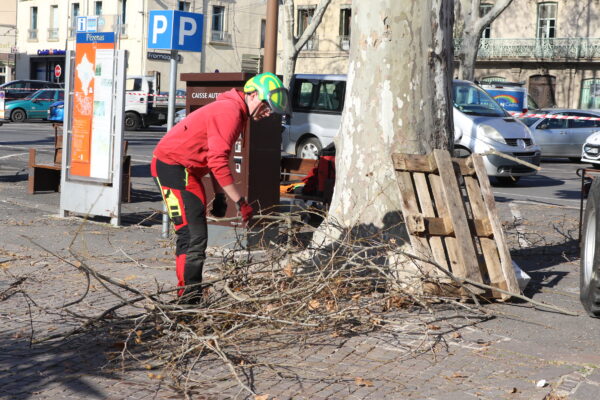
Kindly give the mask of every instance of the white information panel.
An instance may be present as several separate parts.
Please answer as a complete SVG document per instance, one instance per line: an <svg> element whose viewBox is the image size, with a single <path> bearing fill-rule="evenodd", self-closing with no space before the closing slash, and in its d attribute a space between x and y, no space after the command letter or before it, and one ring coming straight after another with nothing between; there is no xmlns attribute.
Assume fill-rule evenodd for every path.
<svg viewBox="0 0 600 400"><path fill-rule="evenodd" d="M66 58L65 93L63 136L63 147L67 154L62 157L61 191L60 198L60 215L64 217L72 213L86 215L110 217L112 225L120 225L122 182L123 141L123 107L125 94L126 50L109 51L105 54L100 51L96 54L96 67L94 75L94 85L92 130L93 134L90 146L94 150L90 152L91 156L97 155L102 159L96 159L91 163L90 178L104 180L69 179L73 146L73 129L78 123L74 109L75 56L74 52L68 50ZM114 124L109 123L114 117ZM111 158L106 158L107 153Z"/></svg>

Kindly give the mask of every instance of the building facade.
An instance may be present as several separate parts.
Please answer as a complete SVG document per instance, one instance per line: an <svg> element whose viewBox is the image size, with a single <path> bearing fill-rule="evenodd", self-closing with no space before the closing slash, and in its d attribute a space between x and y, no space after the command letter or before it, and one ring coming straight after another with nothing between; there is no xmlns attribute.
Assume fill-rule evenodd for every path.
<svg viewBox="0 0 600 400"><path fill-rule="evenodd" d="M64 76L56 77L54 73L57 64L64 71L65 51L75 49L77 16L98 16L98 26L100 31L113 31L117 33L117 47L128 51L128 75L149 74L156 71L161 73L162 88L168 87L169 71L170 67L166 51L157 51L147 48L148 15L151 10L179 10L204 14L204 36L203 51L199 53L180 52L180 60L177 73L200 72L259 72L263 51L266 8L266 0L99 0L16 0L18 30L16 39L17 61L18 68L15 78L64 81ZM178 80L177 87L184 90L186 84Z"/></svg>
<svg viewBox="0 0 600 400"><path fill-rule="evenodd" d="M16 44L16 24L17 20L16 11L16 1L6 1L0 4L0 84L12 80L14 77L15 54Z"/></svg>
<svg viewBox="0 0 600 400"><path fill-rule="evenodd" d="M482 81L503 80L525 83L530 93L540 107L600 108L600 1L566 0L551 1L529 0L514 0L511 4L491 25L484 34L480 44L476 66L475 79ZM491 6L482 0L482 7Z"/></svg>
<svg viewBox="0 0 600 400"><path fill-rule="evenodd" d="M347 72L350 43L351 0L332 0L325 13L319 26L314 34L299 54L296 65L296 73L320 73L343 74ZM294 33L299 37L312 19L319 1L315 0L295 0L294 20L295 22ZM285 44L281 40L280 36L278 47L280 51ZM280 27L282 20L280 15Z"/></svg>

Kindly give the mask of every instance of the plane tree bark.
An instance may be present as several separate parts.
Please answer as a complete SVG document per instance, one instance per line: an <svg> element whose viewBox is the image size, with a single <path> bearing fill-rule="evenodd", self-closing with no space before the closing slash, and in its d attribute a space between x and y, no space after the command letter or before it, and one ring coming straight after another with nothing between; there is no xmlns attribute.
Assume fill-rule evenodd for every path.
<svg viewBox="0 0 600 400"><path fill-rule="evenodd" d="M459 39L460 45L456 51L455 55L458 61L457 77L464 80L474 81L475 64L481 37L483 30L491 23L511 4L512 0L496 0L491 9L484 15L480 17L480 0L457 0L455 3L455 15L456 19L455 30L455 36Z"/></svg>
<svg viewBox="0 0 600 400"><path fill-rule="evenodd" d="M436 148L449 149L451 145L452 107L451 99L452 39L453 14L452 3L444 0L401 1L393 0L380 0L371 2L355 1L352 6L352 26L347 89L340 130L336 138L336 183L328 218L313 239L317 242L331 238L336 230L363 226L369 231L377 231L392 226L400 217L400 197L391 160L392 153L425 154Z"/></svg>
<svg viewBox="0 0 600 400"><path fill-rule="evenodd" d="M294 13L295 9L294 0L285 0L283 7L284 20L282 37L283 43L283 55L282 59L283 63L284 86L288 87L292 76L294 74L297 58L300 52L317 29L322 20L324 14L332 0L321 0L316 7L310 23L307 28L303 31L299 37L294 32L296 26Z"/></svg>

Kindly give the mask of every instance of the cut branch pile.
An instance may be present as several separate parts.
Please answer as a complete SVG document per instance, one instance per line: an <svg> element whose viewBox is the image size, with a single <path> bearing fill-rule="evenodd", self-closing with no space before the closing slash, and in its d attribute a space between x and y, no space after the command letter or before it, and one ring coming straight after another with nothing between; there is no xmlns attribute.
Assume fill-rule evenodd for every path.
<svg viewBox="0 0 600 400"><path fill-rule="evenodd" d="M88 289L93 282L98 283L117 301L98 315L87 316L73 310L90 294L89 289L78 299L64 306L65 311L80 324L70 331L36 339L33 343L85 333L92 327L110 326L112 331L124 336L122 360L135 359L140 351L151 354L147 369L159 369L172 378L173 386L183 393L189 393L189 375L197 361L210 354L219 357L245 391L254 395L254 389L240 373L251 360L244 361L244 346L254 338L286 333L302 337L317 333L335 336L355 335L399 324L397 318L417 310L435 313L439 304L451 305L470 318L488 318L492 315L478 304L480 300L471 289L482 284L455 277L433 261L406 254L404 247L380 231L366 238L363 233L356 239L351 231L325 247L307 249L300 245L301 237L315 228L299 223L300 218L287 215L281 217L284 221L296 220L275 242L263 250L224 250L220 261L209 268L211 278L201 284L205 294L200 304L184 304L186 299L176 299L177 288L165 288L158 284L154 290L142 289L106 275L72 250L69 257L54 255L84 273L87 278ZM441 276L446 287L449 276L461 293L470 293L472 302L422 291L423 282L435 286ZM443 273L428 274L418 269L426 262ZM311 254L310 258L304 257L301 265L294 261L300 251ZM412 271L413 279L406 279L407 271ZM427 330L427 324L422 324L423 335Z"/></svg>

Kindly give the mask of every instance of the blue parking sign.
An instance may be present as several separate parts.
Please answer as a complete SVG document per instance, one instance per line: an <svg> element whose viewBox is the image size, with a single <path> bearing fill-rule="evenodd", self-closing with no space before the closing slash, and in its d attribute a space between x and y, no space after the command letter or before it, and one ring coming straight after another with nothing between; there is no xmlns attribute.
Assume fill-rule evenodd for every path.
<svg viewBox="0 0 600 400"><path fill-rule="evenodd" d="M185 12L172 10L166 11L159 11L150 11L148 25L148 41L147 45L149 49L176 50L198 52L202 51L203 14Z"/></svg>

